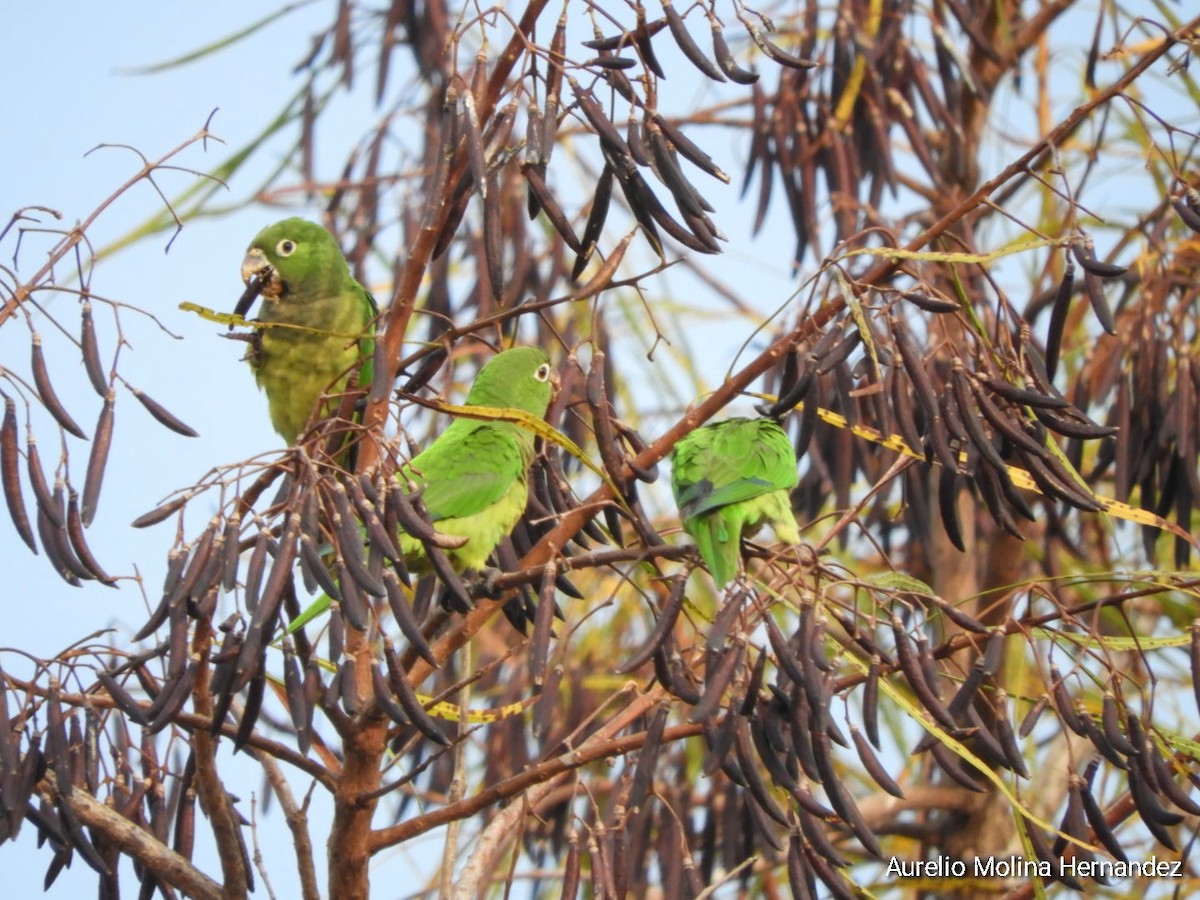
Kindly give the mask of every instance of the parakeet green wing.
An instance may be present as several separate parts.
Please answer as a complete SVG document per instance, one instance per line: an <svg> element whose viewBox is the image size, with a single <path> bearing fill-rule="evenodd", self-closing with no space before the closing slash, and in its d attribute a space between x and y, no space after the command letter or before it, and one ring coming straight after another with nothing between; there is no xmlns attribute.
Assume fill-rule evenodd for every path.
<svg viewBox="0 0 1200 900"><path fill-rule="evenodd" d="M795 453L787 434L771 419L741 419L724 420L695 430L678 443L672 454L672 486L685 529L692 535L705 562L720 587L733 578L740 563L740 539L771 523L781 541L797 544L799 536L788 499L788 492L798 481Z"/></svg>
<svg viewBox="0 0 1200 900"><path fill-rule="evenodd" d="M459 570L482 568L498 543L510 532L524 511L528 498L526 476L534 454L534 434L515 422L461 418L453 422L437 440L400 470L401 481L414 481L422 491L421 500L438 532L468 538L463 546L446 551L452 565ZM467 398L467 405L520 410L541 417L545 415L553 389L549 359L539 347L518 347L498 354L481 369ZM401 549L412 568L419 572L426 568L424 545L410 535L401 535Z"/></svg>

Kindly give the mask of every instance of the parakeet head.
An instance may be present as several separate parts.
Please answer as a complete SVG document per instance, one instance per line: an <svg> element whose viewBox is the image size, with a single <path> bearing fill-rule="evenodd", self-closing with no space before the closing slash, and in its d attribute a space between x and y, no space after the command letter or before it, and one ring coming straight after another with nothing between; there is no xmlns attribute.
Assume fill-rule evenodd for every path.
<svg viewBox="0 0 1200 900"><path fill-rule="evenodd" d="M235 313L244 316L260 292L269 301L287 300L303 302L306 298L318 298L337 293L349 277L348 265L334 237L321 225L293 216L262 229L252 241L242 262L241 275L248 288L238 302Z"/></svg>
<svg viewBox="0 0 1200 900"><path fill-rule="evenodd" d="M551 400L555 380L548 356L540 347L524 346L501 352L487 362L479 372L467 398L467 404L497 408L509 407L523 410L539 417L544 416Z"/></svg>

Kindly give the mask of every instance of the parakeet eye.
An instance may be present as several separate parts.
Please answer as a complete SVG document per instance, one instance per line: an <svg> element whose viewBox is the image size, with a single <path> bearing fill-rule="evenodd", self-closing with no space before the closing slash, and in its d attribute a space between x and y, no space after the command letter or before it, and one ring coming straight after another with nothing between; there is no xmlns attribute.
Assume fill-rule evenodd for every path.
<svg viewBox="0 0 1200 900"><path fill-rule="evenodd" d="M543 382L547 381L550 375L550 368L549 364L541 364L535 372L534 376L539 382Z"/></svg>
<svg viewBox="0 0 1200 900"><path fill-rule="evenodd" d="M295 242L289 239L282 239L277 245L276 250L279 255L285 257L290 256L295 250L297 246Z"/></svg>

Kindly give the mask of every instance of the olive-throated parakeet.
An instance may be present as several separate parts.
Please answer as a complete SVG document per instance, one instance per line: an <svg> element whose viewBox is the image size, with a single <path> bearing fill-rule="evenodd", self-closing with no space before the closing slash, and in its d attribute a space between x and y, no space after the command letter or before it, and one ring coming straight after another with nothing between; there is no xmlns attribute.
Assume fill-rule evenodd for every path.
<svg viewBox="0 0 1200 900"><path fill-rule="evenodd" d="M307 423L335 412L336 399L315 410L320 395L334 396L346 390L354 365L362 360L357 383L369 384L377 306L368 291L355 280L334 237L321 225L299 218L289 218L264 228L252 241L242 262L241 275L247 287L234 312L243 316L260 293L263 299L248 358L259 386L266 392L273 427L291 445Z"/></svg>
<svg viewBox="0 0 1200 900"><path fill-rule="evenodd" d="M527 506L527 473L533 459L535 434L516 422L459 417L431 445L402 467L397 477L422 489L420 498L437 532L467 538L463 546L445 551L456 571L482 569L494 548L514 527ZM552 370L546 353L538 347L524 346L504 351L489 360L480 370L466 399L467 405L521 410L539 418L546 415L553 389ZM421 574L429 569L422 542L406 534L400 534L400 547L411 569Z"/></svg>
<svg viewBox="0 0 1200 900"><path fill-rule="evenodd" d="M798 483L797 460L790 439L774 419L735 418L697 428L677 443L672 452L672 488L686 531L692 536L704 561L719 587L723 587L737 575L741 559L741 538L753 535L763 524L771 524L781 542L799 544L800 538L790 504L788 491Z"/></svg>

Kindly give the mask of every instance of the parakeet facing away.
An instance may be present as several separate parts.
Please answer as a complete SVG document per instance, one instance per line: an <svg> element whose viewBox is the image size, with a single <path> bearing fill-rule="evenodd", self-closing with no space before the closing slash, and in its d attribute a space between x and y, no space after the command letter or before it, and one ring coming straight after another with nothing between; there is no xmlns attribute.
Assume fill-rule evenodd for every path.
<svg viewBox="0 0 1200 900"><path fill-rule="evenodd" d="M798 483L797 462L790 439L774 419L734 418L698 428L677 443L672 454L672 487L685 530L692 536L704 561L719 587L723 587L736 576L741 560L741 538L753 535L763 524L771 524L781 542L797 544L800 539L787 492Z"/></svg>
<svg viewBox="0 0 1200 900"><path fill-rule="evenodd" d="M273 428L291 445L309 421L333 413L336 400L315 411L318 398L323 394L335 395L346 389L352 367L362 359L358 384L369 385L375 319L379 311L371 295L354 279L334 237L318 224L299 218L288 218L265 228L251 241L240 272L247 287L234 312L244 316L259 294L264 298L257 321L266 325L254 332L248 357L259 387L266 391Z"/></svg>
<svg viewBox="0 0 1200 900"><path fill-rule="evenodd" d="M467 538L462 546L445 552L456 571L482 568L499 542L513 529L524 510L528 499L527 473L533 459L535 435L517 422L462 418L457 419L426 449L403 466L397 477L422 489L421 499L437 532ZM496 355L480 370L466 400L467 405L521 410L539 418L545 416L553 390L550 359L540 347L517 347ZM406 534L400 534L400 548L410 568L419 573L430 570L422 542Z"/></svg>

